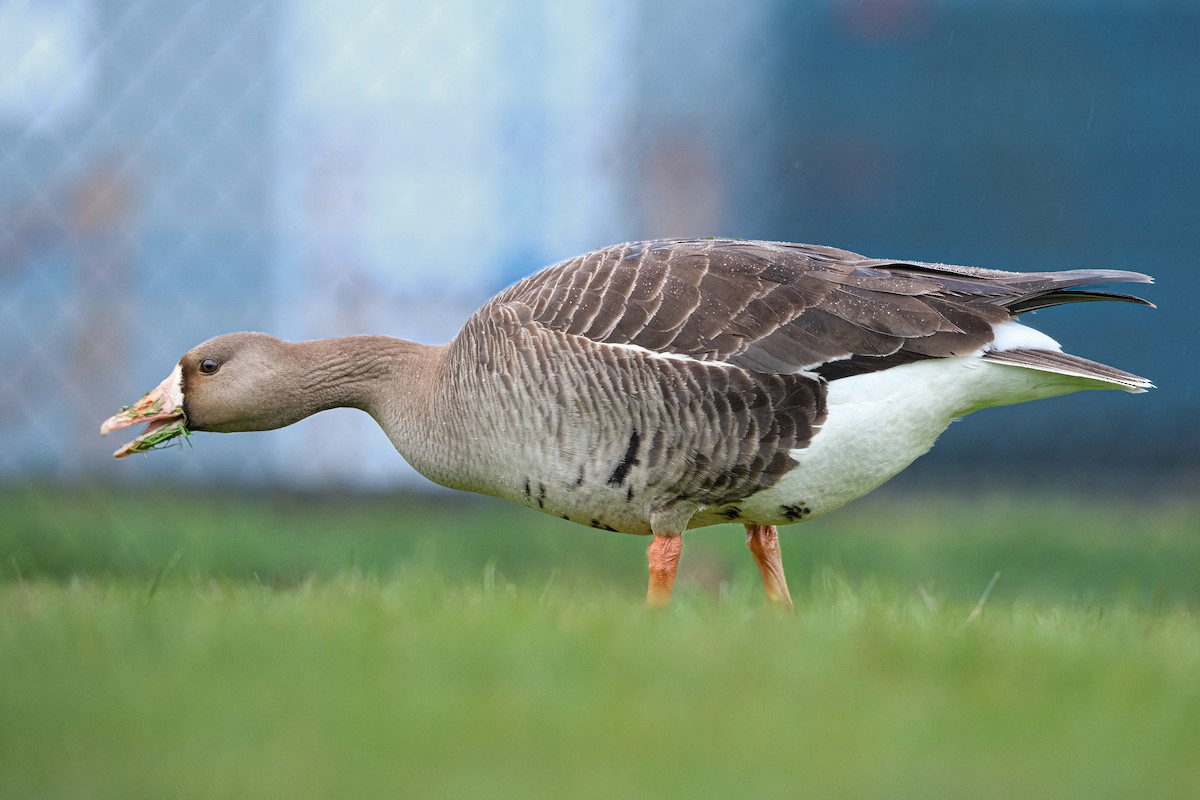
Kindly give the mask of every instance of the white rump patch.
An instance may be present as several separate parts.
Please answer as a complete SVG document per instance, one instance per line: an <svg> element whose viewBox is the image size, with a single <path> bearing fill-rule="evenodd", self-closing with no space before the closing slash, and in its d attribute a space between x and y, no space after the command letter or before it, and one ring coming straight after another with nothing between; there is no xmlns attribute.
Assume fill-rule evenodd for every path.
<svg viewBox="0 0 1200 800"><path fill-rule="evenodd" d="M979 354L992 351L1004 351L1016 349L1032 349L1062 352L1062 346L1051 337L1035 329L1026 326L1014 320L1008 320L997 325L993 328L994 340L979 351Z"/></svg>
<svg viewBox="0 0 1200 800"><path fill-rule="evenodd" d="M1088 388L1077 377L1057 375L1033 369L1017 369L973 355L919 361L878 371L841 378L828 384L828 417L806 448L789 451L798 466L785 474L776 485L756 493L739 504L748 519L779 519L780 506L802 503L812 511L806 518L823 515L879 486L932 447L935 441L953 420L980 409L1051 397ZM1031 329L1014 326L1035 336L1033 341L1052 340ZM1013 346L1029 347L1030 336Z"/></svg>

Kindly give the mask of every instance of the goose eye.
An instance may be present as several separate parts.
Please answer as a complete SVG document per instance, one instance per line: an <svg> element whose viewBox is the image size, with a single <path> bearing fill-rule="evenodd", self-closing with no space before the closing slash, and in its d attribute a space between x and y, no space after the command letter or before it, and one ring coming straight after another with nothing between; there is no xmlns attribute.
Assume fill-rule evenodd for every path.
<svg viewBox="0 0 1200 800"><path fill-rule="evenodd" d="M204 374L212 374L216 372L220 365L215 359L207 358L200 362L199 367L200 372Z"/></svg>

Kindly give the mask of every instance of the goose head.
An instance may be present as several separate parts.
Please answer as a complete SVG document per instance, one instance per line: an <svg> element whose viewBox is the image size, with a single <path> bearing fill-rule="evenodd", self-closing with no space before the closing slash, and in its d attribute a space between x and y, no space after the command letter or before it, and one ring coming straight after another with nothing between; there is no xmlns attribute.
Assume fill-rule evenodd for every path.
<svg viewBox="0 0 1200 800"><path fill-rule="evenodd" d="M137 438L125 444L113 454L117 458L151 449L194 431L233 432L270 430L291 424L316 410L303 397L307 384L303 363L297 363L294 346L267 334L241 331L216 337L191 349L181 358L167 378L135 403L122 409L103 423L99 431L103 434L144 423L148 426Z"/></svg>

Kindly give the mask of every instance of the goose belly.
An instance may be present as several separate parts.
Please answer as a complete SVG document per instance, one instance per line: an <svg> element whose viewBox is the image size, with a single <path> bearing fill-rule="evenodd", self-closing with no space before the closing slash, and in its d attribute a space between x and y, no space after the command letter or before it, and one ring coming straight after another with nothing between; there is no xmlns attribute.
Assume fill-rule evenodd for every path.
<svg viewBox="0 0 1200 800"><path fill-rule="evenodd" d="M632 493L628 487L616 488L607 485L581 484L559 481L552 476L547 480L531 478L530 494L510 495L506 498L547 514L600 530L645 535L652 533L649 517L650 509L642 500L643 490L631 498Z"/></svg>
<svg viewBox="0 0 1200 800"><path fill-rule="evenodd" d="M601 530L643 535L651 534L649 493L644 487L632 485L614 485L595 473L582 459L565 463L553 463L514 459L522 467L486 482L445 484L456 488L485 494L509 500L549 515Z"/></svg>
<svg viewBox="0 0 1200 800"><path fill-rule="evenodd" d="M418 470L435 481L449 487L499 497L547 514L601 530L638 534L651 534L649 518L656 494L647 484L645 443L630 439L631 431L653 429L652 424L630 421L606 403L604 413L575 413L571 404L559 404L556 397L548 397L545 402L536 404L537 413L495 403L488 425L480 424L468 453L448 471Z"/></svg>
<svg viewBox="0 0 1200 800"><path fill-rule="evenodd" d="M939 435L956 419L981 408L1010 404L1068 393L1084 387L1079 379L986 361L975 355L919 362L833 381L829 387L827 420L807 448L789 452L797 464L773 486L748 497L740 506L742 519L767 524L786 524L828 513L875 489L931 449Z"/></svg>

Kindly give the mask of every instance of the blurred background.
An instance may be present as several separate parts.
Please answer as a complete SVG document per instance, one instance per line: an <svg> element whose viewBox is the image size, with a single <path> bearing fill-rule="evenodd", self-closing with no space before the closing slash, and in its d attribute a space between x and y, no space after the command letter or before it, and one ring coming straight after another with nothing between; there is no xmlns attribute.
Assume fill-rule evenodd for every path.
<svg viewBox="0 0 1200 800"><path fill-rule="evenodd" d="M870 255L1024 270L1117 267L1154 273L1160 283L1144 290L1159 310L1120 305L1055 309L1032 320L1074 352L1151 377L1161 388L1144 397L1095 393L988 412L952 429L903 481L1024 481L1054 472L1090 485L1200 487L1200 387L1195 376L1200 282L1200 5L1193 2L954 0L694 0L686 4L641 0L383 2L302 0L0 0L0 482L144 482L373 488L422 485L365 415L337 410L276 433L194 438L194 447L113 464L109 454L121 443L97 437L98 422L158 383L186 349L213 335L246 328L299 339L370 333L445 342L485 298L535 269L602 245L642 238L715 235L831 244Z"/></svg>
<svg viewBox="0 0 1200 800"><path fill-rule="evenodd" d="M1200 271L1200 1L1174 0L0 0L0 797L839 797L1199 797L1200 607ZM364 413L334 410L278 432L191 436L191 445L115 462L110 455L132 432L101 439L99 422L159 383L187 349L214 335L245 328L297 339L371 333L446 342L486 297L542 266L621 240L725 235L828 244L876 256L1026 270L1113 267L1153 273L1159 284L1140 288L1159 309L1107 303L1052 309L1030 320L1075 352L1153 378L1160 388L1141 396L1099 391L984 412L950 428L930 455L846 511L780 533L797 616L770 615L740 525L689 532L671 616L642 615L646 540L603 533L491 498L434 496Z"/></svg>

